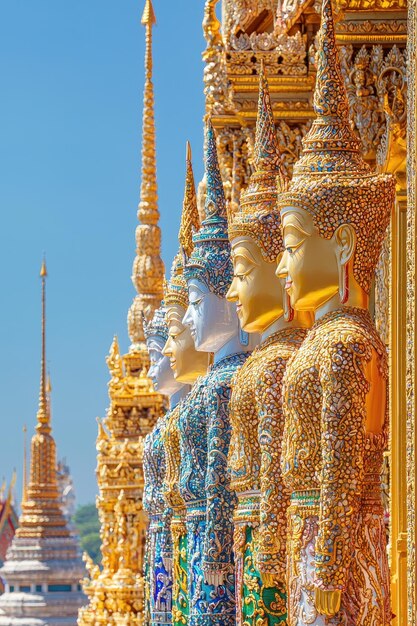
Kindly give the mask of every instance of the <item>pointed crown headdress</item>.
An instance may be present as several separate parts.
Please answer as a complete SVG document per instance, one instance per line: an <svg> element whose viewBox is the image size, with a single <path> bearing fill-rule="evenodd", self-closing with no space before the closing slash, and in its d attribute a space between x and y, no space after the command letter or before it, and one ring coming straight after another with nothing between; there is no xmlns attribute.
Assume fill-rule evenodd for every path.
<svg viewBox="0 0 417 626"><path fill-rule="evenodd" d="M303 142L302 154L295 166L292 180L286 193L281 194L278 200L279 208L299 207L310 213L321 237L330 239L340 225L348 223L354 227L357 239L353 268L355 279L368 294L395 198L395 181L392 175L376 175L363 159L360 142L352 130L349 118L349 107L336 44L331 0L322 0L322 16L317 57L317 73L314 100L314 108L317 116Z"/></svg>
<svg viewBox="0 0 417 626"><path fill-rule="evenodd" d="M170 280L165 283L164 292L164 299L166 306L177 304L186 309L188 306L188 292L187 285L184 275L184 266L185 258L190 256L193 250L194 245L193 240L193 233L199 229L200 224L192 163L191 147L187 141L186 160L186 172L184 196L179 236L180 249L174 259L171 270Z"/></svg>
<svg viewBox="0 0 417 626"><path fill-rule="evenodd" d="M166 307L163 301L160 308L156 309L154 314L151 320L148 323L144 317L143 322L144 332L146 340L149 340L150 337L156 336L161 338L165 344L168 339L168 328L166 320Z"/></svg>
<svg viewBox="0 0 417 626"><path fill-rule="evenodd" d="M269 262L275 262L282 249L282 240L280 214L277 208L277 195L286 189L287 181L282 169L282 161L279 151L268 84L262 62L260 72L258 110L255 139L254 156L255 171L251 176L247 188L241 192L240 209L230 218L229 229L229 241L242 236L251 236L259 246L264 257Z"/></svg>
<svg viewBox="0 0 417 626"><path fill-rule="evenodd" d="M205 170L207 182L205 205L205 217L198 232L193 236L194 250L188 259L184 268L184 275L187 282L192 279L197 279L205 283L210 291L220 297L225 297L233 278L233 268L231 260L231 250L228 235L228 230L226 202L218 160L216 142L213 126L209 120L206 126L205 159Z"/></svg>

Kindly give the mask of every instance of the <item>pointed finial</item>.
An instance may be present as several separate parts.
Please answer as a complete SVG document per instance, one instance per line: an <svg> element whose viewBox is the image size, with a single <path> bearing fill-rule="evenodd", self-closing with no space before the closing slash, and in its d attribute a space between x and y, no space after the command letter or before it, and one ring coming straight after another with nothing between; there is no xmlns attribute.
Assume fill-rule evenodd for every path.
<svg viewBox="0 0 417 626"><path fill-rule="evenodd" d="M152 26L155 22L155 16L151 0L146 0L145 8L142 19L142 24L146 26L145 59L145 81L143 101L142 134L142 176L139 209L138 214L139 221L145 224L156 224L159 218L158 205L156 162L155 112L154 111L154 91L152 79L153 70L152 47Z"/></svg>
<svg viewBox="0 0 417 626"><path fill-rule="evenodd" d="M39 404L37 416L37 428L42 430L49 429L50 416L47 399L46 378L46 283L47 271L45 258L44 257L41 268L40 275L42 282L42 310L41 333L41 373L39 399Z"/></svg>
<svg viewBox="0 0 417 626"><path fill-rule="evenodd" d="M186 255L189 256L193 249L193 243L192 239L193 233L199 229L200 223L197 204L197 200L194 177L192 163L192 156L190 143L187 140L186 149L186 174L183 207L179 235L179 242Z"/></svg>
<svg viewBox="0 0 417 626"><path fill-rule="evenodd" d="M141 22L144 25L152 26L156 24L156 18L153 6L151 0L146 0L144 10L142 15Z"/></svg>
<svg viewBox="0 0 417 626"><path fill-rule="evenodd" d="M206 197L205 205L206 219L219 218L227 221L226 201L223 186L218 159L216 140L214 130L210 118L209 118L206 124L205 166L207 182Z"/></svg>
<svg viewBox="0 0 417 626"><path fill-rule="evenodd" d="M344 119L349 123L349 106L338 53L336 43L332 4L331 0L322 0L321 27L318 35L319 39L317 58L317 65L316 86L314 96L314 108L317 115L326 116L336 116Z"/></svg>
<svg viewBox="0 0 417 626"><path fill-rule="evenodd" d="M300 158L294 165L293 181L299 175L311 175L315 174L322 176L327 172L335 175L338 172L355 172L359 175L369 173L369 167L362 157L361 144L351 127L349 116L349 106L336 43L331 0L323 0L322 7L321 27L318 34L317 71L314 98L314 108L317 116L308 133L303 140L303 148Z"/></svg>
<svg viewBox="0 0 417 626"><path fill-rule="evenodd" d="M48 274L47 273L46 261L44 257L43 259L40 272L40 277L42 278L46 278Z"/></svg>
<svg viewBox="0 0 417 626"><path fill-rule="evenodd" d="M26 502L27 486L28 483L27 478L27 428L26 423L23 427L23 447L24 445L23 452L23 481L22 498L22 502Z"/></svg>
<svg viewBox="0 0 417 626"><path fill-rule="evenodd" d="M254 157L254 162L256 171L273 171L278 172L281 164L281 160L278 148L278 144L269 89L264 67L264 62L262 58L260 66L259 87L258 110L255 138Z"/></svg>
<svg viewBox="0 0 417 626"><path fill-rule="evenodd" d="M120 354L120 349L117 335L115 335L112 342L109 353L108 357L106 359L107 365L111 374L113 378L123 378L123 369L122 360Z"/></svg>

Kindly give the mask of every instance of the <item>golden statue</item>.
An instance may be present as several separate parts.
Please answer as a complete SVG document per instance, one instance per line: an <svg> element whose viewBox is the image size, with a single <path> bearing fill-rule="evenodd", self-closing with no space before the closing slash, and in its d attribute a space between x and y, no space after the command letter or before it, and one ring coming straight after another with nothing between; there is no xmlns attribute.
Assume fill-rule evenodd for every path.
<svg viewBox="0 0 417 626"><path fill-rule="evenodd" d="M232 437L229 453L229 464L232 480L231 486L237 492L238 502L234 518L235 527L234 540L235 547L237 623L247 626L285 624L287 615L285 580L287 510L289 498L283 486L280 470L281 443L284 425L281 398L281 385L287 362L299 347L306 334L305 326L309 325L309 314L296 315L284 301L283 284L275 277L277 259L282 253L282 241L279 212L276 207L278 193L285 188L286 181L282 171L268 86L262 67L261 73L254 157L255 171L241 197L240 210L230 218L229 231L234 269L234 277L227 296L230 301L235 301L242 327L245 331L261 333L261 342L234 377L231 404Z"/></svg>
<svg viewBox="0 0 417 626"><path fill-rule="evenodd" d="M176 380L186 384L193 384L199 377L207 372L210 357L205 353L197 352L189 328L182 323L188 304L188 293L186 281L183 275L184 255L190 255L193 249L192 233L199 228L199 219L190 147L187 143L185 192L179 238L181 249L174 260L170 280L165 286L166 321L168 326L168 340L163 351L164 355L168 357ZM170 412L163 437L166 461L165 487L164 496L168 506L172 509L171 527L173 548L173 589L172 622L173 626L180 626L188 623L189 608L188 585L187 536L185 521L185 504L179 492L179 481L181 457L178 424L181 411L193 395L193 391Z"/></svg>
<svg viewBox="0 0 417 626"><path fill-rule="evenodd" d="M386 349L377 333L368 310L370 287L395 198L395 182L391 175L375 175L363 159L360 144L349 123L349 108L336 47L331 0L323 0L314 103L316 118L305 140L302 154L294 168L294 176L287 192L279 196L285 251L276 273L285 280L291 304L297 310L314 312L315 324L287 369L284 384L284 410L286 419L282 457L282 471L285 483L292 495L289 513L288 607L290 624L294 626L332 624L377 624L383 626L391 623L389 576L381 494L381 468L388 441L387 366Z"/></svg>

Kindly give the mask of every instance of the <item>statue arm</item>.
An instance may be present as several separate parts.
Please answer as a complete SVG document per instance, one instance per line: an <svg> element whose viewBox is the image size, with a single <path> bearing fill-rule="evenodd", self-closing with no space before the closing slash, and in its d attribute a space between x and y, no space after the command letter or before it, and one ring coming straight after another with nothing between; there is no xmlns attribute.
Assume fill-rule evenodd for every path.
<svg viewBox="0 0 417 626"><path fill-rule="evenodd" d="M266 367L260 377L256 395L259 417L258 435L261 451L260 486L261 490L260 503L260 519L259 548L257 560L260 573L264 582L268 586L275 586L278 581L285 581L286 558L287 510L289 503L289 498L282 481L280 462L284 424L284 418L282 408L282 380L286 364L283 359L277 359Z"/></svg>
<svg viewBox="0 0 417 626"><path fill-rule="evenodd" d="M230 489L230 482L227 467L227 460L231 434L229 418L229 404L232 390L226 385L219 384L216 388L210 390L210 396L208 400L208 431L206 489L207 508L206 517L206 533L203 568L207 582L214 585L223 584L224 577L230 571L233 540L233 512L235 504L235 495Z"/></svg>
<svg viewBox="0 0 417 626"><path fill-rule="evenodd" d="M321 502L315 560L316 564L317 586L321 591L320 598L325 591L340 596L340 591L345 588L353 548L355 519L360 503L363 479L363 455L365 442L366 396L369 390L369 384L365 376L365 365L370 359L370 349L365 338L350 335L333 342L321 363L320 374L323 393L322 400L322 434L321 438L322 460L321 485Z"/></svg>

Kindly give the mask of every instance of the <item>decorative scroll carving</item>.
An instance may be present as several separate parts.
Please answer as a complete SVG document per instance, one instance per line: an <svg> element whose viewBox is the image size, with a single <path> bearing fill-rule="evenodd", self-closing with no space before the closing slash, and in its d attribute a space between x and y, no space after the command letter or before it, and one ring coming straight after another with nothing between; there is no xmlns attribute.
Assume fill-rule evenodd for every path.
<svg viewBox="0 0 417 626"><path fill-rule="evenodd" d="M276 17L278 0L223 0L223 9L222 20L226 42L229 37L239 31L246 31L254 20L264 11L268 12Z"/></svg>
<svg viewBox="0 0 417 626"><path fill-rule="evenodd" d="M368 35L383 35L390 36L407 35L407 25L405 20L396 20L382 21L374 20L372 21L367 20L359 22L339 22L337 26L337 34Z"/></svg>
<svg viewBox="0 0 417 626"><path fill-rule="evenodd" d="M355 129L361 139L365 156L369 159L375 159L375 155L386 128L386 111L389 110L394 124L399 124L405 138L406 96L406 55L395 45L385 55L382 46L363 47L355 54L352 45L340 47L341 62L349 100L351 119Z"/></svg>
<svg viewBox="0 0 417 626"><path fill-rule="evenodd" d="M306 55L306 38L298 31L295 35L291 36L284 34L277 35L266 33L258 35L254 33L250 36L244 33L232 38L232 45L227 54L227 68L229 73L240 75L257 73L262 58L267 75L299 76L307 74Z"/></svg>
<svg viewBox="0 0 417 626"><path fill-rule="evenodd" d="M403 10L407 8L407 0L336 0L337 7L342 10L347 10L351 11L358 10L370 10L368 11L377 10Z"/></svg>
<svg viewBox="0 0 417 626"><path fill-rule="evenodd" d="M233 107L230 100L230 93L228 87L225 53L223 41L220 31L221 26L215 11L219 0L206 0L203 24L203 31L207 46L203 54L203 59L205 63L204 70L204 90L206 101L206 110L211 114L215 113L218 114L234 108Z"/></svg>

